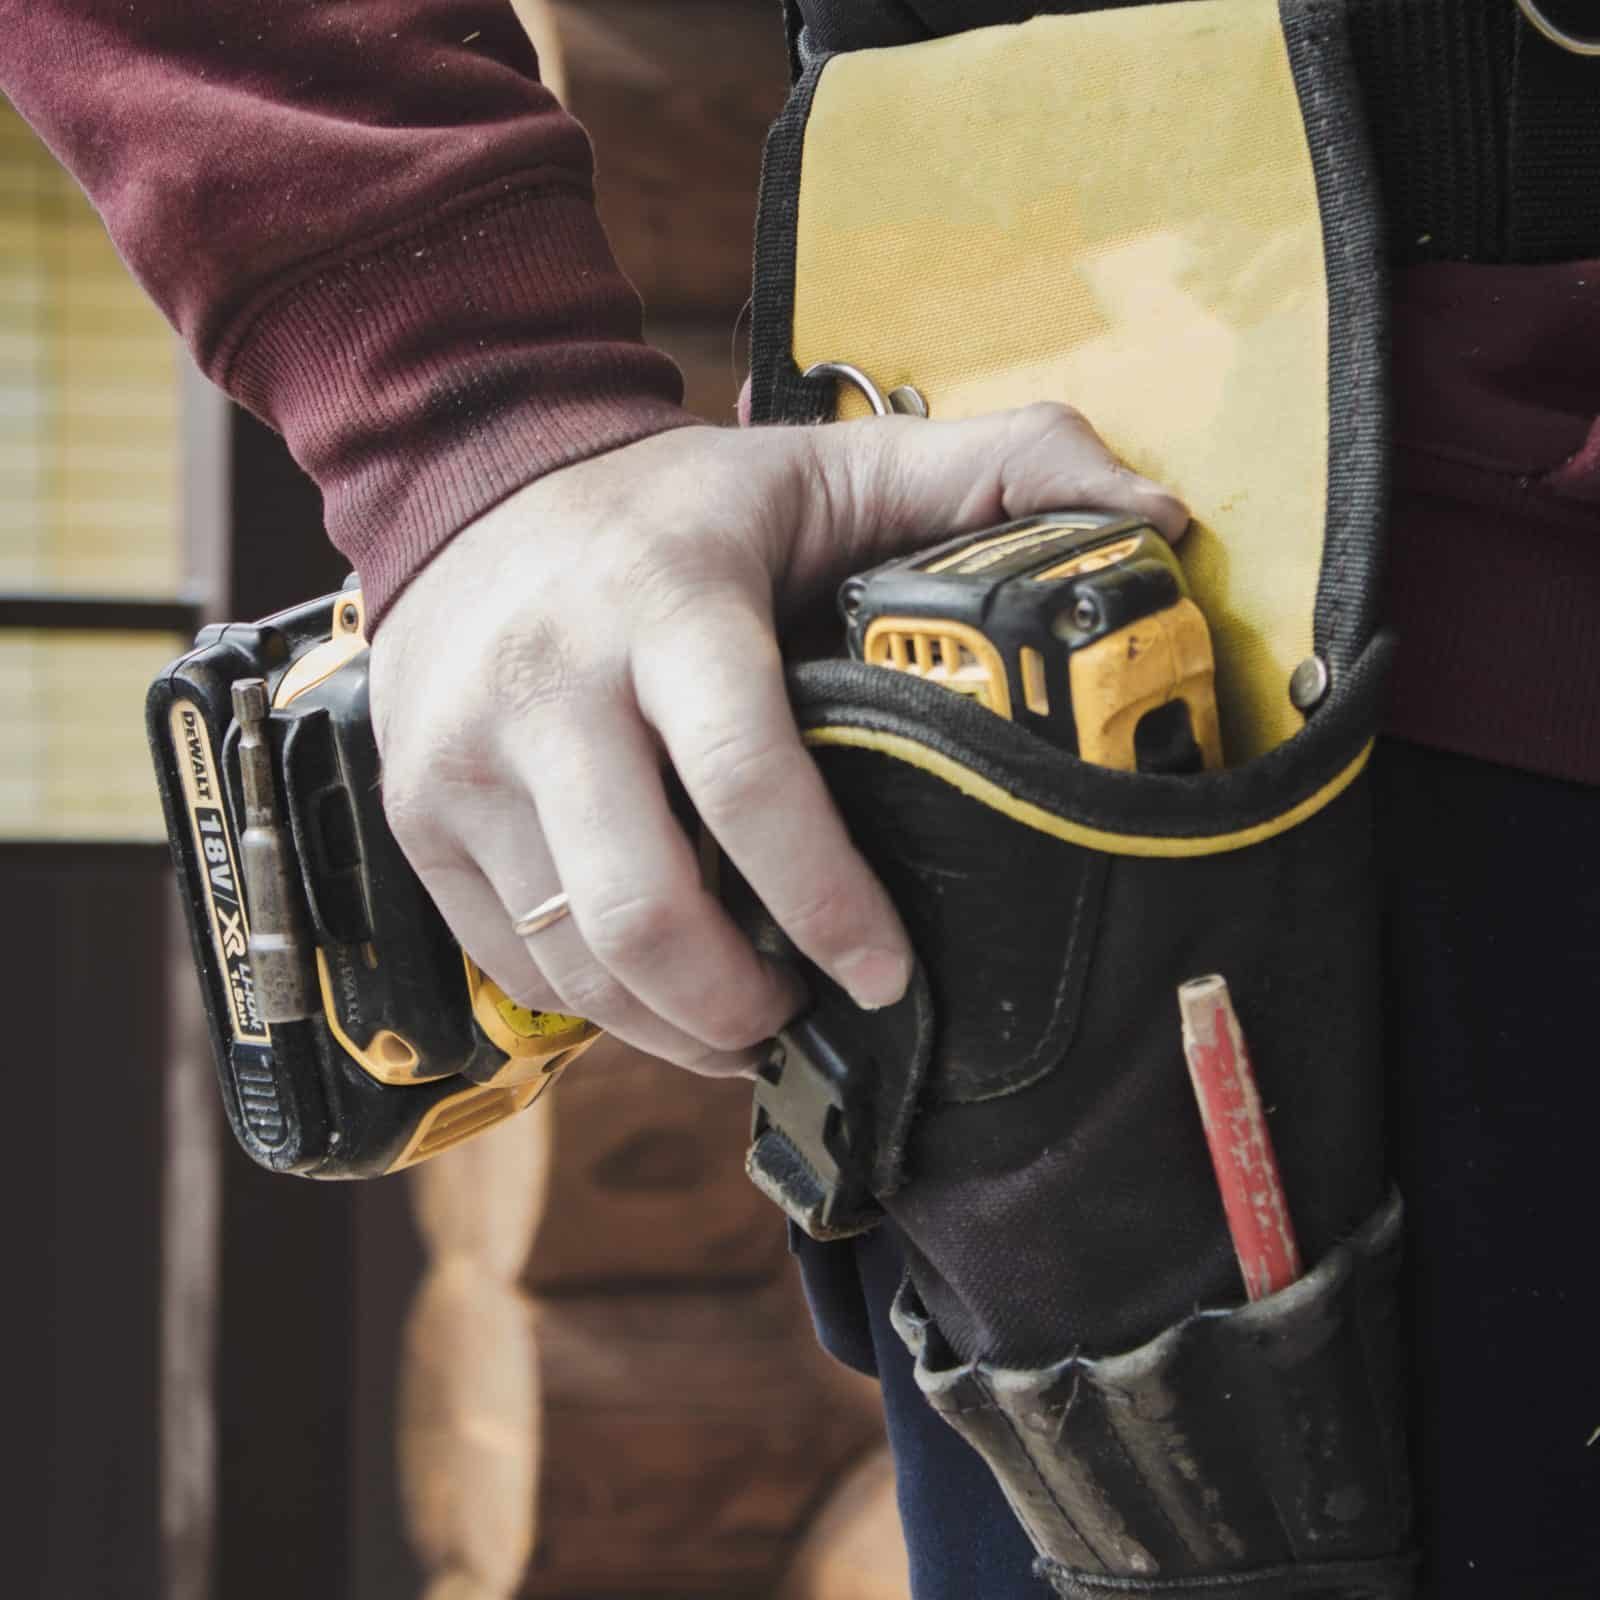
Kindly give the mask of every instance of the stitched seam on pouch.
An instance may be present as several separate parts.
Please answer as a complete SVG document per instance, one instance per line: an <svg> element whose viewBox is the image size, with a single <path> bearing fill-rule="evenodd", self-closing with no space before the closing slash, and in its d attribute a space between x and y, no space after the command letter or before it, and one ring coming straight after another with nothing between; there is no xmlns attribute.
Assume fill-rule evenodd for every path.
<svg viewBox="0 0 1600 1600"><path fill-rule="evenodd" d="M1093 879L1098 879L1096 898L1102 903L1110 867L1107 861L1085 873L1080 882L1061 973L1057 985L1050 1018L1043 1036L1023 1061L1024 1070L1034 1067L1049 1046L1061 1023L1061 1016L1067 1004L1069 986L1077 989L1081 995L1088 974L1078 971L1078 959L1086 921ZM1037 1081L1059 1065L1071 1048L1081 1016L1081 1005L1065 1029L1065 1037L1059 1041L1059 1057L1013 1086L1019 1089Z"/></svg>
<svg viewBox="0 0 1600 1600"><path fill-rule="evenodd" d="M1087 918L1087 903L1093 890L1097 902L1104 897L1104 879L1111 867L1108 861L1082 875L1074 905L1070 928L1048 1018L1038 1040L1012 1071L998 1078L994 1087L986 1084L974 1092L937 1097L939 1104L979 1104L1019 1092L1043 1080L1061 1065L1072 1046L1081 1014L1081 1006L1064 1027L1061 1016L1067 1008L1070 990L1082 991L1088 974L1077 971L1077 961L1086 923L1091 920L1098 926L1099 917ZM1048 1050L1052 1059L1039 1065ZM1096 890L1090 880L1094 878L1101 880Z"/></svg>
<svg viewBox="0 0 1600 1600"><path fill-rule="evenodd" d="M1104 1565L1104 1559L1090 1540L1086 1538L1074 1519L1062 1504L1044 1475L1024 1435L1005 1408L999 1404L979 1368L974 1367L974 1379L989 1397L996 1414L1002 1418L1015 1441L1023 1459L1050 1503L1084 1548ZM1070 1398L1063 1417L1071 1411L1072 1402ZM1077 1393L1076 1384L1073 1393L1074 1399Z"/></svg>

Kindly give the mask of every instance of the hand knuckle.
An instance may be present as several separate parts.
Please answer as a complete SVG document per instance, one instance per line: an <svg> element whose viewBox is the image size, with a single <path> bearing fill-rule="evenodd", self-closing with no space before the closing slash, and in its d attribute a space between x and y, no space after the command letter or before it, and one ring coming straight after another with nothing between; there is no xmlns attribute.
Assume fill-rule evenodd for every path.
<svg viewBox="0 0 1600 1600"><path fill-rule="evenodd" d="M767 1008L748 1000L731 1004L715 1005L707 1009L695 1031L696 1035L718 1053L752 1049L772 1036L781 1020L767 1014Z"/></svg>
<svg viewBox="0 0 1600 1600"><path fill-rule="evenodd" d="M822 957L839 953L859 941L858 918L854 916L848 897L836 891L828 891L798 903L778 919L786 933L807 952Z"/></svg>
<svg viewBox="0 0 1600 1600"><path fill-rule="evenodd" d="M717 824L737 820L771 802L781 790L785 766L784 751L766 732L742 727L724 730L708 739L692 759L692 770L683 775L696 796L703 815L715 832Z"/></svg>
<svg viewBox="0 0 1600 1600"><path fill-rule="evenodd" d="M883 460L877 431L857 428L818 427L798 432L794 437L805 446L798 459L796 475L800 485L796 499L816 507L815 520L835 538L858 524L862 482Z"/></svg>
<svg viewBox="0 0 1600 1600"><path fill-rule="evenodd" d="M1046 434L1066 431L1076 433L1081 432L1086 422L1083 412L1064 402L1053 400L1043 400L1031 403L1020 412L1019 416L1031 426Z"/></svg>
<svg viewBox="0 0 1600 1600"><path fill-rule="evenodd" d="M667 950L681 930L681 914L667 895L627 895L603 899L577 911L590 949L607 965L633 965L646 962Z"/></svg>
<svg viewBox="0 0 1600 1600"><path fill-rule="evenodd" d="M455 738L447 738L426 761L409 758L401 764L385 764L382 781L383 806L390 830L414 869L423 875L460 864L462 853L459 840L470 837L497 814L496 791L503 786L503 779L480 754L463 749Z"/></svg>
<svg viewBox="0 0 1600 1600"><path fill-rule="evenodd" d="M652 565L648 573L642 572L630 585L634 593L634 618L639 633L651 636L666 636L677 630L699 632L699 620L703 615L706 603L706 584L699 575L686 572L671 553L652 555Z"/></svg>
<svg viewBox="0 0 1600 1600"><path fill-rule="evenodd" d="M557 975L548 975L563 1012L583 1017L602 1025L625 1018L629 1009L627 992L611 975L598 966L589 967Z"/></svg>
<svg viewBox="0 0 1600 1600"><path fill-rule="evenodd" d="M486 687L494 714L515 721L562 701L570 694L576 677L571 651L563 634L552 617L522 615L512 624L499 630L487 655Z"/></svg>
<svg viewBox="0 0 1600 1600"><path fill-rule="evenodd" d="M522 787L504 763L496 760L480 741L466 729L442 735L433 748L426 784L435 805L456 810L463 815L470 813L475 821L486 815L492 815L503 805L508 794Z"/></svg>

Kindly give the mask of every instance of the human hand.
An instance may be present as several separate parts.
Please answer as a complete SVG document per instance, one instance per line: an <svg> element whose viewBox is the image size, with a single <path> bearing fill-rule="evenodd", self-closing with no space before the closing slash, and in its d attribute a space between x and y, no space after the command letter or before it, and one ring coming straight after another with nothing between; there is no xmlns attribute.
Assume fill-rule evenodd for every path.
<svg viewBox="0 0 1600 1600"><path fill-rule="evenodd" d="M894 1002L910 977L910 944L890 901L852 845L794 725L785 693L776 622L848 575L899 551L1036 510L1084 505L1139 513L1174 538L1188 521L1178 500L1118 464L1078 413L1048 403L955 423L892 418L810 427L738 431L695 427L658 435L535 481L469 525L412 581L378 631L371 653L371 707L384 766L384 805L397 838L465 950L513 997L532 1008L581 1014L630 1043L698 1072L745 1071L753 1052L804 1004L798 977L755 950L702 882L694 846L670 810L663 768L669 763L717 842L794 945L866 1007ZM564 889L572 914L524 939L513 931L514 919Z"/></svg>

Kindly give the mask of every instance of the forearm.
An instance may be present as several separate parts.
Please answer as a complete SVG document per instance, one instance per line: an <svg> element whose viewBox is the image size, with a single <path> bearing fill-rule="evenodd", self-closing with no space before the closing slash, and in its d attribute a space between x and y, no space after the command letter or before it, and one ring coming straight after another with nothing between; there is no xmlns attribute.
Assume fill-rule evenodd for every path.
<svg viewBox="0 0 1600 1600"><path fill-rule="evenodd" d="M538 82L535 55L504 0L219 0L205 5L94 0L0 0L7 41L0 86L86 188L128 264L181 333L207 375L279 429L323 491L330 534L360 570L379 613L408 578L462 525L534 476L681 422L679 379L669 360L641 343L639 301L612 258L592 207L592 162L585 134Z"/></svg>

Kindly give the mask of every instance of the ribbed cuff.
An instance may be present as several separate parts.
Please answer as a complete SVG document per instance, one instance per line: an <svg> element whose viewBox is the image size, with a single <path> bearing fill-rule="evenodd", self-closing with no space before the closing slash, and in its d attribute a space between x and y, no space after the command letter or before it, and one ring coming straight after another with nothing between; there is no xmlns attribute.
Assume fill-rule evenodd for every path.
<svg viewBox="0 0 1600 1600"><path fill-rule="evenodd" d="M211 376L283 433L293 454L322 490L328 534L361 576L371 618L379 619L405 584L461 528L515 490L550 471L698 419L681 409L682 381L671 360L643 343L639 299L613 260L588 194L532 177L469 194L422 225L371 242L360 252L279 286L224 345Z"/></svg>

